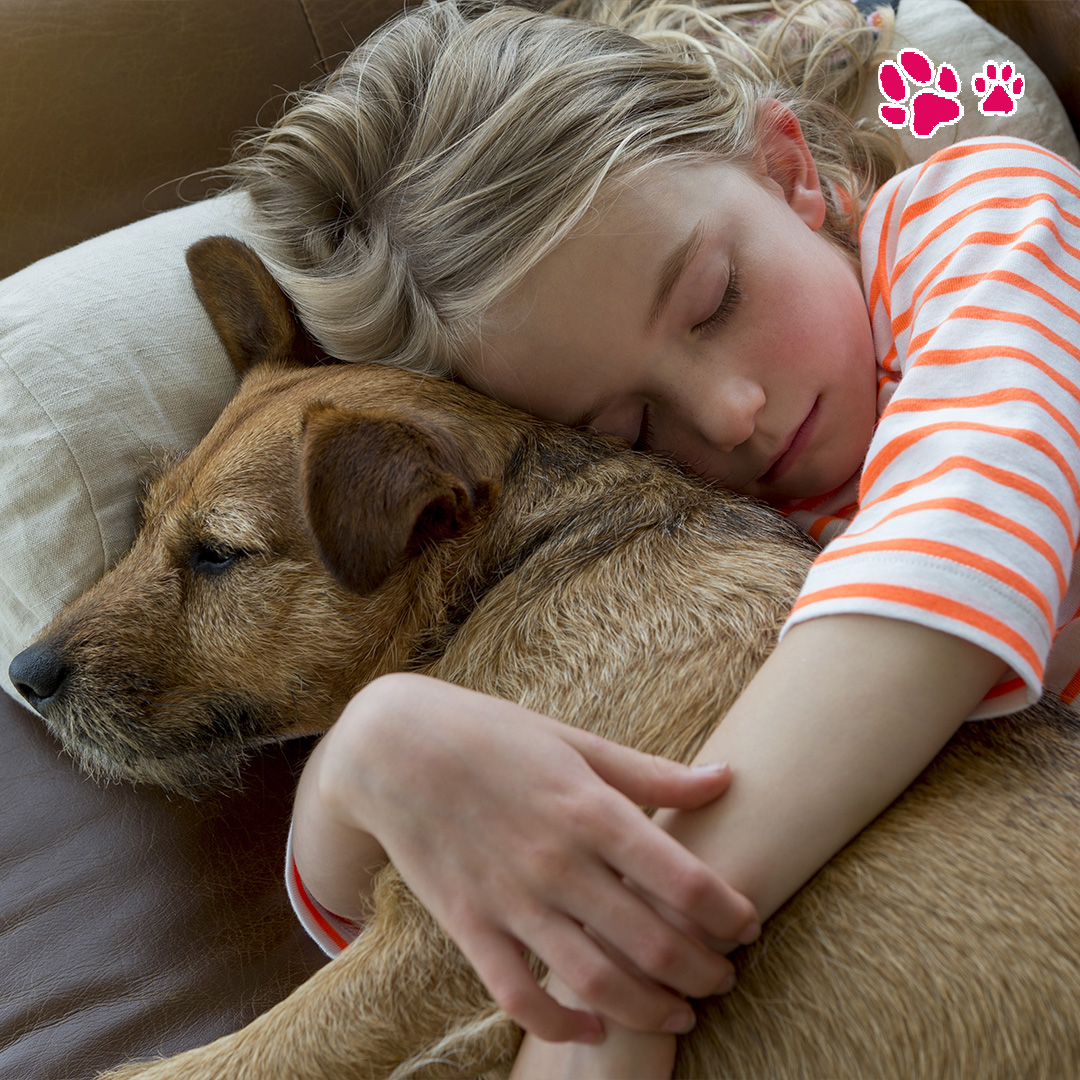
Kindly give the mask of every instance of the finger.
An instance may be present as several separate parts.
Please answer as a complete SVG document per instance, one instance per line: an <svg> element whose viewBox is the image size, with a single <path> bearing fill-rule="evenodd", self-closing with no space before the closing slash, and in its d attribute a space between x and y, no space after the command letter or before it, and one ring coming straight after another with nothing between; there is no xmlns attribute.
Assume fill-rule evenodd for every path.
<svg viewBox="0 0 1080 1080"><path fill-rule="evenodd" d="M615 822L606 851L612 869L630 879L648 896L654 897L687 919L705 935L707 940L745 944L755 939L760 930L756 911L751 901L727 884L718 874L660 827L644 816L630 811L622 821ZM613 817L620 816L613 809Z"/></svg>
<svg viewBox="0 0 1080 1080"><path fill-rule="evenodd" d="M664 920L698 942L712 953L726 956L742 943L732 938L726 939L716 938L659 898L625 876L622 881L626 888L638 895Z"/></svg>
<svg viewBox="0 0 1080 1080"><path fill-rule="evenodd" d="M572 1009L561 1005L538 984L522 953L522 946L508 937L490 936L485 941L461 946L497 1004L522 1028L549 1042L577 1041L590 1044L602 1041L604 1034L603 1024L599 1017L587 1011Z"/></svg>
<svg viewBox="0 0 1080 1080"><path fill-rule="evenodd" d="M653 982L641 979L611 957L584 928L568 917L552 921L544 935L543 953L537 952L550 968L584 1005L631 1029L656 1032L685 1033L693 1027L695 1020L693 1010L680 996Z"/></svg>
<svg viewBox="0 0 1080 1080"><path fill-rule="evenodd" d="M681 809L696 808L717 798L729 788L732 777L730 767L725 763L714 763L689 766L655 755L646 754L574 728L568 728L566 737L601 778L639 806L660 806Z"/></svg>
<svg viewBox="0 0 1080 1080"><path fill-rule="evenodd" d="M608 942L595 933L591 928L587 926L583 928L616 964L640 980L646 982L652 981L643 971L630 961L625 954L617 950ZM728 973L721 981L719 985L703 993L694 993L682 991L672 984L668 984L667 988L675 990L687 998L703 998L726 993L734 988L736 981L735 966L725 958L724 963Z"/></svg>
<svg viewBox="0 0 1080 1080"><path fill-rule="evenodd" d="M566 913L588 928L588 933L610 958L620 962L642 982L658 984L676 991L681 995L698 998L725 992L733 981L734 967L724 955L711 949L685 929L690 925L684 918L672 920L607 869L599 868L579 876L578 888L566 907Z"/></svg>

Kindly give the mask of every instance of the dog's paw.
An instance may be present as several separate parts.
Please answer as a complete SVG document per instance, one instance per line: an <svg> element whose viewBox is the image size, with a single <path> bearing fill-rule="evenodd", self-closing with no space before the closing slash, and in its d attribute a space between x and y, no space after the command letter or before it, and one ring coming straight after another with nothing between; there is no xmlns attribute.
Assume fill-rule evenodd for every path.
<svg viewBox="0 0 1080 1080"><path fill-rule="evenodd" d="M960 84L956 70L950 64L942 63L936 71L930 59L918 49L908 48L897 53L897 62L888 61L880 64L878 75L879 88L888 101L879 105L879 116L884 123L895 129L909 128L917 138L930 138L940 127L957 123L964 113L964 108L958 99ZM912 85L929 87L913 94L908 102L912 89Z"/></svg>

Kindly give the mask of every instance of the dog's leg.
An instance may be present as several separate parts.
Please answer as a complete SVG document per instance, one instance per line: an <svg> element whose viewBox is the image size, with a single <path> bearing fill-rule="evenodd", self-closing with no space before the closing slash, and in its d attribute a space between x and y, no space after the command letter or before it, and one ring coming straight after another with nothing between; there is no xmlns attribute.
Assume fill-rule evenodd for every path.
<svg viewBox="0 0 1080 1080"><path fill-rule="evenodd" d="M376 914L359 939L291 995L242 1030L172 1058L126 1066L101 1076L98 1080L350 1080L398 1077L474 1077L489 1070L506 1070L521 1039L518 1027L496 1008L483 985L451 941L389 865L376 880L373 908Z"/></svg>

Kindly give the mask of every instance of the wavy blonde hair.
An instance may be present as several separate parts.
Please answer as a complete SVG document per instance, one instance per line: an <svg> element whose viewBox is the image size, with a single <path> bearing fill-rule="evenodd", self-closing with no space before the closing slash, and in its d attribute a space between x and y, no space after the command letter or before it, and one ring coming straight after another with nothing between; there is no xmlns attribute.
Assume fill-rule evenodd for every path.
<svg viewBox="0 0 1080 1080"><path fill-rule="evenodd" d="M848 252L856 252L857 206L899 165L892 142L847 120L878 55L877 38L849 0L694 5L653 0L564 0L552 11L458 0L429 0L367 38L320 86L299 92L279 122L244 142L230 172L254 200L261 254L314 337L333 355L346 360L375 360L435 375L458 371L478 341L483 314L580 223L606 182L659 162L751 161L759 140L759 103L777 97L795 112L822 176L828 204L824 231Z"/></svg>

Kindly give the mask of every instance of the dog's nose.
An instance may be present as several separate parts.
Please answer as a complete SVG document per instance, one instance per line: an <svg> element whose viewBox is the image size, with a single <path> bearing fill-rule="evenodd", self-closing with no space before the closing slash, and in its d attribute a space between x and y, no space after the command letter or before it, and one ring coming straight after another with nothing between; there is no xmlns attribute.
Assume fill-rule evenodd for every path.
<svg viewBox="0 0 1080 1080"><path fill-rule="evenodd" d="M70 674L69 668L56 648L46 643L39 643L26 648L12 660L9 666L9 676L17 691L36 709L40 710L60 693Z"/></svg>

